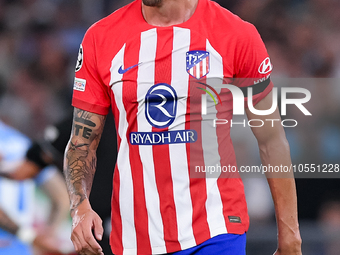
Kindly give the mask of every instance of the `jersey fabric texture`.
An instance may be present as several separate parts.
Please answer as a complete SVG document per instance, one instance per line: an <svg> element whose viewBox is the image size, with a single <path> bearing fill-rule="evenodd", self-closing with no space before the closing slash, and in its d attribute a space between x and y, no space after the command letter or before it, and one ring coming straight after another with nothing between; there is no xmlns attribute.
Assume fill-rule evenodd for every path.
<svg viewBox="0 0 340 255"><path fill-rule="evenodd" d="M228 89L216 89L218 103L212 104L213 100L207 101L210 117L201 114L201 97L210 91L208 84L213 79L233 81L239 89L258 84L263 87L252 98L255 105L271 91L272 85L269 81L271 66L266 49L255 27L210 0L200 0L193 16L184 23L167 27L152 26L144 20L141 10L141 0L137 0L93 25L86 33L79 52L74 87L73 106L97 114L106 115L111 106L115 119L119 152L113 180L111 245L114 254L162 254L188 249L218 235L228 233L242 235L248 230L249 222L241 178L222 178L229 176L221 174L212 178L191 178L204 176L195 176L195 166L217 164L221 166L236 165L236 160L228 126L212 128L211 115L221 119L231 119L233 107L232 95Z"/></svg>

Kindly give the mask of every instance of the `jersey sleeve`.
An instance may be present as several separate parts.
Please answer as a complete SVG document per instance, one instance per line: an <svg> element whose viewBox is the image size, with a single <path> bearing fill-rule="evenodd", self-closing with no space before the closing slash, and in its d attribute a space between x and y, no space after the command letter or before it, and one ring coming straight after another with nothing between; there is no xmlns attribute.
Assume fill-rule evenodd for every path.
<svg viewBox="0 0 340 255"><path fill-rule="evenodd" d="M110 99L109 95L108 88L103 82L99 74L97 67L97 63L98 59L96 55L95 33L94 35L95 26L91 26L86 33L83 40L79 50L77 62L75 72L75 77L73 89L73 93L72 106L91 112L102 115L107 115L110 105Z"/></svg>
<svg viewBox="0 0 340 255"><path fill-rule="evenodd" d="M248 97L247 90L248 86L253 88L253 99L254 105L260 101L272 90L273 86L272 82L270 81L270 77L273 67L265 46L255 26L249 23L245 23L244 30L237 46L235 54L234 73L234 84L243 90L245 97Z"/></svg>

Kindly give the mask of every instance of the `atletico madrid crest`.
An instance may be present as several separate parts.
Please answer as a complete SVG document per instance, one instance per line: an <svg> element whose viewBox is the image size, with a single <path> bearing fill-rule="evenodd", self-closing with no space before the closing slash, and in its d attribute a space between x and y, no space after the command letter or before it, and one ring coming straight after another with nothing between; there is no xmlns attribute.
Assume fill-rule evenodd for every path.
<svg viewBox="0 0 340 255"><path fill-rule="evenodd" d="M201 79L202 78L208 74L210 70L210 64L209 53L210 52L197 50L198 51L188 51L186 54L186 65L187 73L193 77L197 79Z"/></svg>

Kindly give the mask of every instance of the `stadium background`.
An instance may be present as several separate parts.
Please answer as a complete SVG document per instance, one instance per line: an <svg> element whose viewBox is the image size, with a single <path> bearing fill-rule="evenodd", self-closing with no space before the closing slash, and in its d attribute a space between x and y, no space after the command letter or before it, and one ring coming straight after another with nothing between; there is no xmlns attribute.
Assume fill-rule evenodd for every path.
<svg viewBox="0 0 340 255"><path fill-rule="evenodd" d="M75 63L80 42L87 28L94 22L130 1L107 0L0 0L0 88L5 90L5 95L0 101L0 118L2 119L33 139L40 139L46 125L59 121L72 110L70 106ZM286 129L291 148L293 163L297 164L312 163L340 163L340 19L340 0L219 0L218 2L257 27L266 45L274 67L272 78L274 82L283 78L314 78L316 82L304 86L311 91L313 99L308 107L314 116L305 118L295 109L291 109L288 117L299 119L299 127ZM298 179L299 211L304 255L340 255L340 187L338 179ZM245 182L251 219L251 226L248 235L248 255L269 254L274 251L276 244L276 234L274 214L268 187L263 179L247 179ZM256 145L249 129L232 130L239 164L246 165L260 165ZM320 78L330 78L326 84Z"/></svg>

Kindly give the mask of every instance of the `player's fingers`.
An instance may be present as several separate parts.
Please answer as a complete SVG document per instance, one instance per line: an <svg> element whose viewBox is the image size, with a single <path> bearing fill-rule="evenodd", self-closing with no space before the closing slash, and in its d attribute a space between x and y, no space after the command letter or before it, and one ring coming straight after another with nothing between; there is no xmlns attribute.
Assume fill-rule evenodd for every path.
<svg viewBox="0 0 340 255"><path fill-rule="evenodd" d="M88 243L87 239L89 239L88 234L85 232L90 232L90 234L92 237L92 239L94 239L92 235L91 230L91 228L87 227L91 225L86 223L84 220L82 223L77 225L73 230L72 234L72 238L77 246L76 251L81 254L88 255L101 254L97 252L99 251L97 250L92 248L90 244ZM90 229L89 231L84 231L84 229Z"/></svg>
<svg viewBox="0 0 340 255"><path fill-rule="evenodd" d="M80 240L80 254L92 255L96 255L100 254L99 250L97 250L92 247L91 246L85 239L87 238L85 236L84 238Z"/></svg>
<svg viewBox="0 0 340 255"><path fill-rule="evenodd" d="M91 242L89 237L85 236L84 237L84 238L81 243L81 248L82 254L92 254L90 255L94 254L95 255L100 254L101 250L101 248L99 251L99 248L93 247L93 246L92 242Z"/></svg>
<svg viewBox="0 0 340 255"><path fill-rule="evenodd" d="M72 232L71 239L71 240L73 244L74 248L77 253L80 253L82 249L81 246L80 242L77 236L73 233Z"/></svg>
<svg viewBox="0 0 340 255"><path fill-rule="evenodd" d="M93 252L93 254L102 254L102 249L101 247L95 239L92 233L92 225L87 225L82 228L83 232L84 243L82 247L91 252Z"/></svg>
<svg viewBox="0 0 340 255"><path fill-rule="evenodd" d="M95 236L97 240L102 240L102 238L104 230L102 225L102 221L99 216L94 219L94 223L93 227Z"/></svg>

